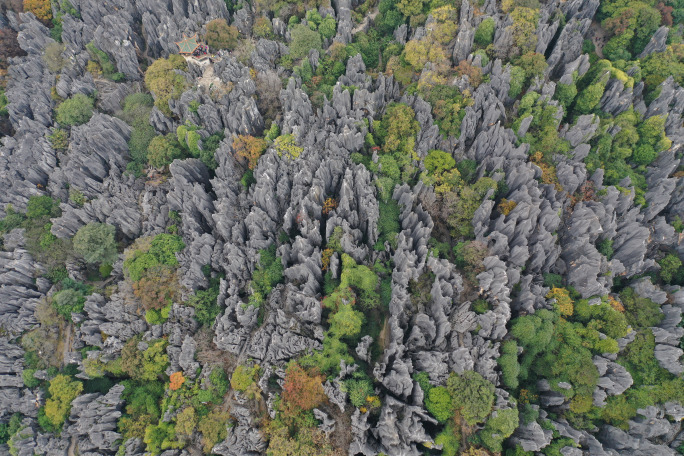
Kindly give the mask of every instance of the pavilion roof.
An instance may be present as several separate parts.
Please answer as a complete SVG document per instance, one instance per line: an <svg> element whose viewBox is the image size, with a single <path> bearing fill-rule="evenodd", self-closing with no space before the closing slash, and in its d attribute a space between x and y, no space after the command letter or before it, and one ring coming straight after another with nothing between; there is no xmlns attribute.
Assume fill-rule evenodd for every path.
<svg viewBox="0 0 684 456"><path fill-rule="evenodd" d="M182 41L174 43L179 46L179 52L182 54L192 54L199 45L197 41L197 36L196 34L191 37L184 37Z"/></svg>

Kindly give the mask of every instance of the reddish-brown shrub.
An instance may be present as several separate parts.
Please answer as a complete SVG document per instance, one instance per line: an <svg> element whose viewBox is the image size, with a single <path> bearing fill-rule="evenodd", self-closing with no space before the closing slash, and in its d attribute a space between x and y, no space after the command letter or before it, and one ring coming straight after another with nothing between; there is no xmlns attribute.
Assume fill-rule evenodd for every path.
<svg viewBox="0 0 684 456"><path fill-rule="evenodd" d="M157 267L146 272L145 276L133 284L134 294L141 302L146 310L153 309L161 309L176 299L179 285L178 286L177 274L169 268L165 267Z"/></svg>
<svg viewBox="0 0 684 456"><path fill-rule="evenodd" d="M286 372L285 382L283 386L283 392L282 399L289 405L301 410L310 410L321 404L325 398L325 395L322 384L323 377L315 370L307 371L297 364L291 364L288 368Z"/></svg>

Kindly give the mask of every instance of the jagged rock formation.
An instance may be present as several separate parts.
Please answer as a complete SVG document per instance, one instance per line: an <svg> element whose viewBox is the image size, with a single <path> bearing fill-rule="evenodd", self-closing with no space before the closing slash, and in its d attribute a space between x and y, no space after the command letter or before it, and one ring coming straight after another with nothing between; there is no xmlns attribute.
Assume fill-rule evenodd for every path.
<svg viewBox="0 0 684 456"><path fill-rule="evenodd" d="M141 353L155 340L164 340L164 388L173 373L207 393L211 369L219 365L231 373L247 360L259 366L259 400L229 389L223 402L231 417L211 451L224 456L265 454L269 444L258 417L264 412L274 418L288 362L324 349L331 336L333 310L321 302L343 279L348 258L380 277L376 291L386 307L363 312L379 328L349 343L348 359L320 384L327 399L312 411L325 438L346 443L348 455L420 455L425 447L439 449L436 436L442 425L431 414L416 374L425 373L432 386L444 386L451 374L473 370L495 386L494 416L515 407L525 412L505 445L539 453L560 436L576 442L558 450L565 455L673 455L682 441L682 405L674 400L641 407L619 425L608 420L581 427L563 414L577 406L572 383L537 378L530 410L510 394L501 356L509 342L521 339L510 331L513 319L556 310L557 300L548 298L551 288L573 288L572 299L619 309L620 291L630 287L638 297L653 301L654 327L631 328L611 352L591 352L589 368L596 379L587 407L606 408L631 388L642 387L625 359L635 338L653 336L653 357L671 380L682 376L684 289L663 280L664 256L684 254L680 225L684 207L682 168L684 97L680 74L667 77L657 88L636 80L645 69L610 64L590 81L599 59L587 55L585 43L598 28L599 0L549 1L535 8L533 49L548 65L525 81L519 95L519 24L493 0L478 5L462 0L443 54L460 70L441 83L463 96L448 135L439 102L426 102L434 61L414 73L416 85L407 91L403 71L380 48L381 68L364 53L349 56L336 81L323 90L312 90L319 66L331 63L325 49L361 49L358 38L388 16L372 9L362 24L354 16L363 1L337 0L317 12L336 21L336 29L292 69L296 24L276 15L265 16L248 2L121 0L106 3L71 0L72 11L60 13L62 67L57 71L43 56L56 43L53 33L31 13L0 15L0 25L17 31L17 42L26 55L10 58L5 93L12 135L0 139L0 217L25 213L33 196L49 196L58 201L61 215L48 217L38 240L26 223L2 233L0 263L0 424L21 413L21 429L9 441L17 454L146 455L148 441L124 437L118 424L129 400L121 383L75 397L60 434L44 431L37 410L46 403L42 388L26 386L55 377L48 369L30 369L22 335L46 324L40 307L57 308L55 294L82 280L92 282L84 301L57 330L65 339L54 365L74 365L79 373L70 375L91 387L93 364L120 381L117 363L129 339L142 340L135 348ZM189 61L187 71L176 70L186 85L163 106L150 107L149 124L155 134L176 136L179 126L193 127L202 153L211 135L219 135L214 166L190 148L165 168L137 177L128 168L138 125L127 125L121 112L126 96L145 91L143 70L155 59L170 56L183 35L205 34L207 21L223 18L248 40L206 62ZM144 306L127 270L136 239L178 233L185 247L172 255L175 298L161 306ZM472 239L455 238L440 189L423 183L429 155L437 148L459 163L474 161L472 176L459 169L458 191L488 177L496 186L472 204ZM105 278L74 255L58 270L35 259L36 244L68 240L90 222L113 225L120 253ZM394 102L410 106L416 131L408 168L397 169L390 201L383 201L378 188L393 170L384 159L393 154L374 142L388 134L381 120ZM625 165L632 174L615 177L600 154L627 141L630 154L642 153L642 124L663 115L663 130L670 142L650 163ZM249 172L237 151L236 135L264 136L272 125L298 149L294 155L272 140ZM79 93L95 98L95 114L80 126L59 126L54 119L58 104ZM263 295L261 306L251 305L263 251L271 247L282 268L282 281ZM392 31L393 46L429 41L439 19L429 13L421 25L407 19ZM639 59L668 51L668 40L682 25L656 26L637 54ZM381 405L353 408L348 384L363 371ZM90 42L105 55L125 82L114 82L92 72ZM161 455L194 455L204 443L199 432L191 431ZM476 267L456 258L454 247L471 239L486 250ZM562 90L602 88L591 109L579 109L580 99L561 101ZM541 115L555 136L549 157L538 157ZM570 311L562 319L586 326L598 342L611 333L599 323L592 327ZM482 46L475 36L484 19L494 21L491 47ZM217 296L209 321L201 328L201 298ZM387 238L387 211L398 206L398 232ZM277 114L263 112L267 82L278 86L270 95ZM181 411L167 405L159 423L174 423ZM59 129L68 132L66 149L58 148L51 137ZM638 113L639 127L611 122ZM253 28L261 18L273 31L258 36ZM317 27L311 15L301 22L310 31ZM528 349L516 344L515 360Z"/></svg>

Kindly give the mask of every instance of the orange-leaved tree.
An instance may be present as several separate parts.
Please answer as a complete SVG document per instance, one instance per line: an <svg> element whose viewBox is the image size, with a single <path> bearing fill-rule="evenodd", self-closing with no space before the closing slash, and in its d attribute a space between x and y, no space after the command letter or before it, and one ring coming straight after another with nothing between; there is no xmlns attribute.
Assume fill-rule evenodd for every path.
<svg viewBox="0 0 684 456"><path fill-rule="evenodd" d="M322 211L326 215L337 207L338 203L337 202L334 198L327 198L324 203Z"/></svg>
<svg viewBox="0 0 684 456"><path fill-rule="evenodd" d="M178 390L182 385L185 381L185 377L183 375L181 371L173 373L170 376L170 382L169 389L173 391Z"/></svg>
<svg viewBox="0 0 684 456"><path fill-rule="evenodd" d="M574 304L572 299L570 298L568 290L563 288L559 288L553 287L546 297L550 299L555 299L557 307L561 315L565 316L569 316L573 315L574 309Z"/></svg>
<svg viewBox="0 0 684 456"><path fill-rule="evenodd" d="M24 0L23 5L24 11L28 12L32 12L38 19L44 22L52 20L52 9L50 0Z"/></svg>
<svg viewBox="0 0 684 456"><path fill-rule="evenodd" d="M233 149L236 156L247 160L249 169L253 170L257 167L258 159L265 150L267 146L267 142L262 138L258 138L248 135L236 135L233 139Z"/></svg>
<svg viewBox="0 0 684 456"><path fill-rule="evenodd" d="M334 252L332 248L327 248L323 250L321 255L322 271L327 271L329 267L331 258Z"/></svg>
<svg viewBox="0 0 684 456"><path fill-rule="evenodd" d="M287 367L282 398L289 406L302 410L310 410L321 404L326 397L322 385L323 376L321 376L315 368L308 372L299 365L294 363Z"/></svg>

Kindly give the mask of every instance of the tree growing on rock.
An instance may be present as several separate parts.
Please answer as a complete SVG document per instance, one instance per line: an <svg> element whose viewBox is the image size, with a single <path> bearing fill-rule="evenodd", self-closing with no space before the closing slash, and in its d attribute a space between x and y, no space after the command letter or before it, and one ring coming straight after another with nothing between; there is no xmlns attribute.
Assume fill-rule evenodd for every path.
<svg viewBox="0 0 684 456"><path fill-rule="evenodd" d="M170 133L165 136L158 136L152 139L149 144L147 150L147 156L149 164L154 167L161 169L171 164L176 159L181 158L182 152L175 135Z"/></svg>
<svg viewBox="0 0 684 456"><path fill-rule="evenodd" d="M230 383L231 387L235 390L243 392L247 391L251 385L255 383L258 378L260 370L258 365L250 367L242 364L237 366L231 378Z"/></svg>
<svg viewBox="0 0 684 456"><path fill-rule="evenodd" d="M147 87L153 94L155 98L155 106L163 113L168 116L173 116L168 103L170 99L178 99L185 89L186 85L185 77L173 70L187 70L187 63L183 57L176 54L172 54L166 59L158 59L151 64L146 71L144 80Z"/></svg>
<svg viewBox="0 0 684 456"><path fill-rule="evenodd" d="M508 408L495 411L487 422L484 429L479 434L483 444L490 450L494 452L502 452L502 444L505 439L511 435L518 426L519 422L518 410L515 408Z"/></svg>
<svg viewBox="0 0 684 456"><path fill-rule="evenodd" d="M294 27L291 31L291 36L292 40L289 47L290 53L293 59L299 59L307 56L311 49L315 49L321 51L322 44L321 35L317 32L304 25L301 24Z"/></svg>
<svg viewBox="0 0 684 456"><path fill-rule="evenodd" d="M225 19L220 18L207 22L205 40L209 46L214 49L222 49L233 50L237 47L239 31L236 27L228 25Z"/></svg>
<svg viewBox="0 0 684 456"><path fill-rule="evenodd" d="M51 0L24 0L23 5L24 11L28 12L32 12L36 17L38 19L47 24L53 17L52 12Z"/></svg>
<svg viewBox="0 0 684 456"><path fill-rule="evenodd" d="M476 30L474 37L474 42L480 46L485 47L492 43L494 35L495 29L496 24L493 18L487 18L482 21Z"/></svg>
<svg viewBox="0 0 684 456"><path fill-rule="evenodd" d="M247 161L247 165L250 170L254 170L256 168L259 158L267 148L267 142L262 138L257 138L250 135L236 135L233 139L233 146L232 146L236 156Z"/></svg>
<svg viewBox="0 0 684 456"><path fill-rule="evenodd" d="M186 380L182 372L178 371L180 372L175 372L171 374L169 379L170 381L169 385L169 389L173 391L180 389L180 388Z"/></svg>
<svg viewBox="0 0 684 456"><path fill-rule="evenodd" d="M399 0L396 4L397 9L405 16L408 17L417 15L421 13L423 8L423 0Z"/></svg>
<svg viewBox="0 0 684 456"><path fill-rule="evenodd" d="M338 310L331 318L331 327L330 331L338 337L344 337L353 338L360 334L361 328L365 319L362 313L356 310L354 310L351 304L341 304Z"/></svg>
<svg viewBox="0 0 684 456"><path fill-rule="evenodd" d="M73 242L74 250L84 258L87 262L92 264L111 263L115 261L117 257L117 249L115 237L116 230L114 226L108 224L98 223L91 223L80 228L74 237Z"/></svg>
<svg viewBox="0 0 684 456"><path fill-rule="evenodd" d="M471 426L483 422L490 413L493 406L495 397L493 384L485 379L478 373L474 371L466 371L462 374L452 374L447 381L447 388L451 396L454 405L467 424Z"/></svg>
<svg viewBox="0 0 684 456"><path fill-rule="evenodd" d="M141 339L140 337L133 337L127 342L122 350L122 368L130 377L136 380L149 382L157 380L160 375L164 372L168 363L168 356L166 352L167 341L161 340L153 341L145 343L144 347L139 346Z"/></svg>
<svg viewBox="0 0 684 456"><path fill-rule="evenodd" d="M76 290L72 289L65 289L58 292L53 296L52 304L56 311L66 319L71 321L71 313L80 313L83 311L85 300L83 294Z"/></svg>
<svg viewBox="0 0 684 456"><path fill-rule="evenodd" d="M80 394L83 389L83 383L74 380L69 376L60 374L51 380L49 388L50 398L47 399L45 406L45 416L55 428L60 428L69 415L72 401Z"/></svg>
<svg viewBox="0 0 684 456"><path fill-rule="evenodd" d="M59 124L66 126L72 126L84 124L92 117L94 104L93 100L85 95L79 93L61 103L57 108L56 113L56 119Z"/></svg>
<svg viewBox="0 0 684 456"><path fill-rule="evenodd" d="M318 406L325 399L325 395L322 384L322 377L318 374L316 369L307 372L298 363L293 363L287 368L282 397L283 401L293 408L300 410L310 410Z"/></svg>
<svg viewBox="0 0 684 456"><path fill-rule="evenodd" d="M202 434L202 443L205 453L211 453L211 449L218 443L225 439L227 432L227 423L230 418L230 414L214 408L210 413L199 420L198 427L199 432Z"/></svg>

